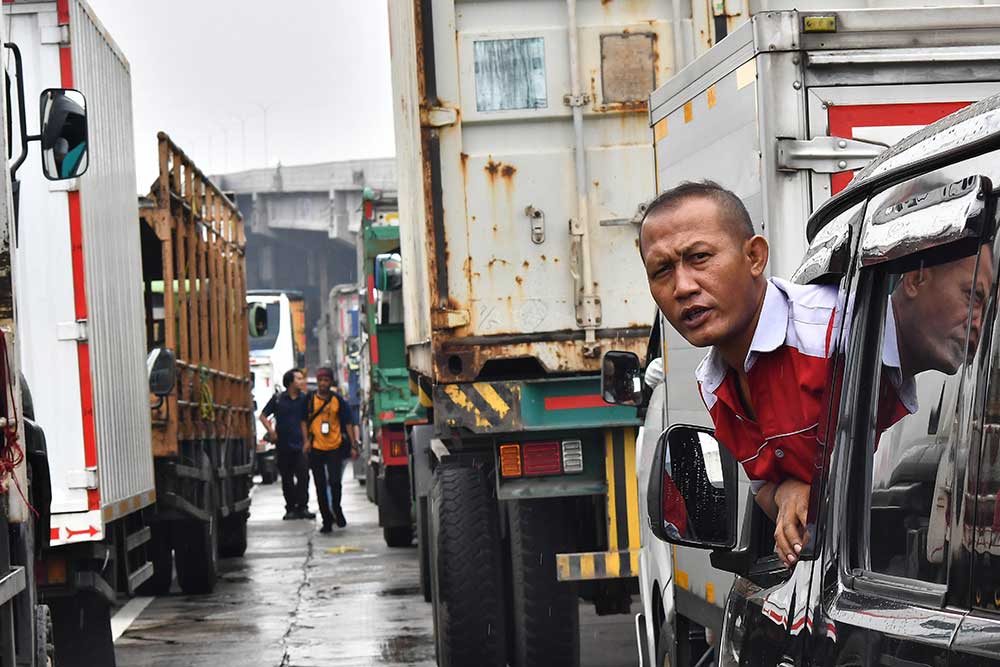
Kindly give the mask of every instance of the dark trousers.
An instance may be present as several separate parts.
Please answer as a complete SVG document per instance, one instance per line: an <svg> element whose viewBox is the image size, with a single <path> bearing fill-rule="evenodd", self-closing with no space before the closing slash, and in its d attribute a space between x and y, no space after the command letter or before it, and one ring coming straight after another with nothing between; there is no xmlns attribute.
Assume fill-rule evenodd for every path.
<svg viewBox="0 0 1000 667"><path fill-rule="evenodd" d="M285 500L286 511L292 512L306 509L308 504L308 492L309 470L306 455L300 450L278 448L277 453L277 466L281 476L283 493Z"/></svg>
<svg viewBox="0 0 1000 667"><path fill-rule="evenodd" d="M342 487L341 482L344 468L345 456L340 449L328 451L312 449L309 453L309 463L313 477L320 511L324 525L329 525L333 524L337 516L343 516L341 506Z"/></svg>

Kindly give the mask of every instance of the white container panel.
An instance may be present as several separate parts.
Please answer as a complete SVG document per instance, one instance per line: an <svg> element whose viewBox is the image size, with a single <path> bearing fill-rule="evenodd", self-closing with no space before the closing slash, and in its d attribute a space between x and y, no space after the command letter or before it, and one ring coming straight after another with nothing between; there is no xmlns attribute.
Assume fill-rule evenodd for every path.
<svg viewBox="0 0 1000 667"><path fill-rule="evenodd" d="M146 350L135 160L130 65L86 3L81 0L70 1L70 29L74 84L87 98L91 165L80 183L90 347L101 498L103 507L154 490L148 384L145 364Z"/></svg>

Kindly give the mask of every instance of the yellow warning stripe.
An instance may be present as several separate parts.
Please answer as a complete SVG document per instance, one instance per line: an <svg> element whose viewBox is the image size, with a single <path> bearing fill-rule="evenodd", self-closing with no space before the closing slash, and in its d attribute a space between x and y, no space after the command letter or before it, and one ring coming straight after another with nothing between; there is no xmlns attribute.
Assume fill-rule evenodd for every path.
<svg viewBox="0 0 1000 667"><path fill-rule="evenodd" d="M491 425L488 419L484 418L480 411L457 385L449 384L444 387L445 393L452 401L456 405L470 413L474 416L476 426L483 427L487 427Z"/></svg>
<svg viewBox="0 0 1000 667"><path fill-rule="evenodd" d="M607 483L608 487L607 496L608 536L608 544L609 550L617 550L619 546L619 537L617 527L617 516L615 463L613 437L613 430L609 429L605 431L605 440L606 454L605 458Z"/></svg>
<svg viewBox="0 0 1000 667"><path fill-rule="evenodd" d="M622 578L638 576L638 563L639 549L633 549L610 552L595 552L560 554L556 554L557 580L562 581L569 581Z"/></svg>
<svg viewBox="0 0 1000 667"><path fill-rule="evenodd" d="M502 420L510 410L510 407L489 383L474 383L472 386L483 399L487 401L491 408L496 411Z"/></svg>
<svg viewBox="0 0 1000 667"><path fill-rule="evenodd" d="M635 457L636 451L636 442L637 430L629 428L625 430L625 461L627 504L628 532L628 547L638 547L641 543L639 512L639 496L636 461Z"/></svg>

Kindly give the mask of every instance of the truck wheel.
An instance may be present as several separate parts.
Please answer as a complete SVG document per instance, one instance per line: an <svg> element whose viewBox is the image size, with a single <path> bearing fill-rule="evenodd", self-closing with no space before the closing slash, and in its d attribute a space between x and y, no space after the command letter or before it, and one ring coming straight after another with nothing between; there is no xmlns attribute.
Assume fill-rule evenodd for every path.
<svg viewBox="0 0 1000 667"><path fill-rule="evenodd" d="M665 619L660 626L656 646L656 667L670 667L673 663L671 661L671 655L675 650L675 640L671 631L669 622ZM678 660L677 665L693 663L682 663Z"/></svg>
<svg viewBox="0 0 1000 667"><path fill-rule="evenodd" d="M75 595L53 599L48 603L51 613L55 653L59 658L59 667L92 667L96 665L106 665L111 667L115 665L114 645L112 640L110 604L102 595L93 591L79 591Z"/></svg>
<svg viewBox="0 0 1000 667"><path fill-rule="evenodd" d="M496 502L479 471L463 464L441 464L435 470L430 499L432 506L430 531L433 542L432 582L438 662L441 667L460 667L466 665L498 667L506 664L505 612L501 553Z"/></svg>
<svg viewBox="0 0 1000 667"><path fill-rule="evenodd" d="M175 559L178 583L184 594L207 594L212 592L217 581L218 567L218 519L214 518L207 522L196 521L186 522L183 529L175 531L175 535L180 531L175 549Z"/></svg>
<svg viewBox="0 0 1000 667"><path fill-rule="evenodd" d="M428 501L425 497L417 499L417 541L420 589L425 602L432 602L430 574L430 558L428 540Z"/></svg>
<svg viewBox="0 0 1000 667"><path fill-rule="evenodd" d="M34 667L54 667L54 651L53 628L51 612L49 606L44 604L38 604L35 609L35 628L36 654Z"/></svg>
<svg viewBox="0 0 1000 667"><path fill-rule="evenodd" d="M220 524L219 555L224 558L231 558L242 557L246 551L248 543L248 512L242 512L238 514L233 514L221 520Z"/></svg>
<svg viewBox="0 0 1000 667"><path fill-rule="evenodd" d="M137 592L140 595L155 596L169 594L173 576L173 558L169 535L169 524L164 522L155 522L150 525L151 531L150 539L147 545L147 552L154 568L152 575L138 587Z"/></svg>
<svg viewBox="0 0 1000 667"><path fill-rule="evenodd" d="M579 643L579 605L575 584L557 581L555 554L570 544L569 528L571 517L568 504L560 499L513 501L508 504L512 586L513 657L512 664L516 667L568 666L575 667L580 664Z"/></svg>
<svg viewBox="0 0 1000 667"><path fill-rule="evenodd" d="M393 548L406 547L411 546L413 538L413 530L411 526L385 526L383 529L383 534L386 545Z"/></svg>
<svg viewBox="0 0 1000 667"><path fill-rule="evenodd" d="M677 657L678 664L685 665L695 665L710 648L706 635L704 627L682 615L676 615Z"/></svg>

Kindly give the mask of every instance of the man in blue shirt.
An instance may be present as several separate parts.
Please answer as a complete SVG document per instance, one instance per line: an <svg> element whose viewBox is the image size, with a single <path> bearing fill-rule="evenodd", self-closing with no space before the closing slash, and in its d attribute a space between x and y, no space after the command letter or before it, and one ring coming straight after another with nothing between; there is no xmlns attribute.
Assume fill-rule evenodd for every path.
<svg viewBox="0 0 1000 667"><path fill-rule="evenodd" d="M308 494L309 468L303 445L308 441L307 432L308 409L305 374L299 369L291 369L284 374L283 381L286 391L274 395L261 412L259 419L268 431L269 436L276 444L277 464L282 480L282 489L286 504L284 520L299 519L315 519L315 514L308 511Z"/></svg>

